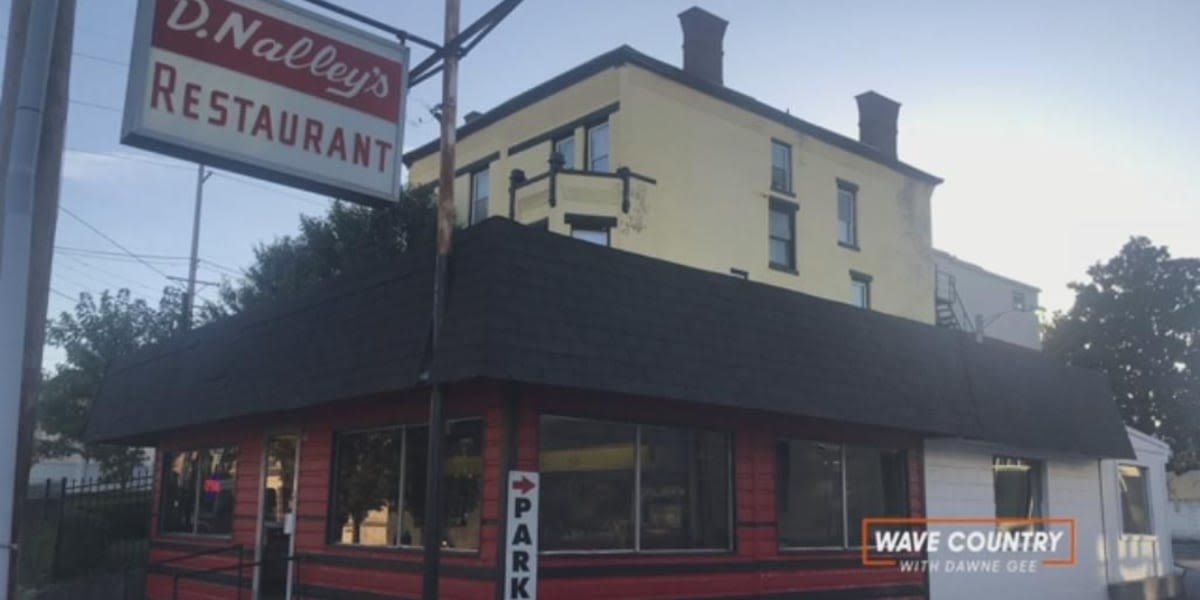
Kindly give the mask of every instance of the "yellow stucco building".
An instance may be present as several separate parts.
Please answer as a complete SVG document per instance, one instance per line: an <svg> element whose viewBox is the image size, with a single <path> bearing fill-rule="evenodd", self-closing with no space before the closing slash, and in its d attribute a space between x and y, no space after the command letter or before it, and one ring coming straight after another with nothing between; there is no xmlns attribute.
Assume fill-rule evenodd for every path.
<svg viewBox="0 0 1200 600"><path fill-rule="evenodd" d="M722 85L722 43L726 22L697 7L680 14L684 35L684 66L680 69L623 45L522 93L483 114L471 114L458 130L456 195L459 220L465 226L498 215L617 248L715 272L738 276L929 323L934 323L934 270L931 242L931 194L941 180L896 158L897 103L872 91L858 96L861 136L856 140L812 124ZM407 153L410 183L421 184L437 180L438 158L436 140ZM562 163L550 162L556 152Z"/></svg>

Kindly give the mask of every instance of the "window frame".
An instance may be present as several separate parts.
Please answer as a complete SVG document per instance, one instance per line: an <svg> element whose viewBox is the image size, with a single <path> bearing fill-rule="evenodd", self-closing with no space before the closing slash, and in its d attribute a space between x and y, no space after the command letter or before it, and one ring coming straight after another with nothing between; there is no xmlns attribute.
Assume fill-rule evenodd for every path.
<svg viewBox="0 0 1200 600"><path fill-rule="evenodd" d="M229 533L202 533L198 531L199 525L199 514L200 496L203 492L203 487L201 479L202 469L196 468L196 497L192 503L192 531L188 532L180 531L171 531L164 528L164 521L167 515L162 505L165 499L165 490L161 484L165 481L166 474L171 468L171 462L165 459L173 454L196 453L204 453L211 457L212 450L219 450L223 452L234 451L238 456L235 462L241 458L240 446L236 444L229 445L187 448L164 450L162 465L159 471L160 481L158 497L155 503L159 514L155 524L157 528L158 535L162 537L177 537L211 539L231 539L234 534L232 521L236 521L237 497L237 488L239 473L235 473L233 480L234 484L232 492L233 500L233 513L231 521L231 529Z"/></svg>
<svg viewBox="0 0 1200 600"><path fill-rule="evenodd" d="M851 446L882 451L893 451L899 453L903 468L901 498L905 507L903 516L909 516L912 510L910 498L910 469L909 465L910 449L903 447L888 447L865 444L855 444L843 442L836 442L783 435L775 438L775 448L782 442L816 443L839 447L842 529L843 546L784 546L782 532L782 520L778 518L779 506L776 507L776 528L777 550L781 553L799 553L811 551L859 551L863 546L856 544L850 545L849 506L847 499L847 448ZM778 491L780 475L779 465L775 464L776 474L774 484Z"/></svg>
<svg viewBox="0 0 1200 600"><path fill-rule="evenodd" d="M470 172L468 180L468 226L473 226L486 219L488 215L484 215L483 219L478 219L476 212L476 202L482 200L485 204L485 208L490 202L490 163ZM485 195L483 198L477 198L476 193L477 189L476 185L478 179L481 174L486 174L487 180L487 184L484 189Z"/></svg>
<svg viewBox="0 0 1200 600"><path fill-rule="evenodd" d="M837 242L839 246L849 249L860 250L858 201L859 186L851 182L838 178L836 182L837 193L836 200L837 226ZM841 202L843 192L848 193L850 200L850 218L848 230L849 240L842 240Z"/></svg>
<svg viewBox="0 0 1200 600"><path fill-rule="evenodd" d="M768 188L773 192L788 194L794 194L794 164L792 148L791 144L772 138L771 141L771 152L770 165L772 170ZM784 187L776 187L774 178L775 160L775 148L780 148L784 150L786 154L786 163L784 166L785 175L784 180Z"/></svg>
<svg viewBox="0 0 1200 600"><path fill-rule="evenodd" d="M1046 460L1014 455L996 454L992 455L993 506L993 512L996 519L1018 519L1023 518L999 515L999 505L995 500L998 489L996 484L997 460L1010 460L1023 461L1036 469L1037 481L1036 497L1037 509L1037 514L1031 517L1024 517L1030 519L1044 519L1047 513L1048 503L1048 472ZM1034 529L1043 529L1044 523L1035 523L1030 526ZM997 528L1002 528L1001 524L997 522Z"/></svg>
<svg viewBox="0 0 1200 600"><path fill-rule="evenodd" d="M592 124L585 127L584 160L580 170L599 173L610 173L615 172L612 167L611 150L611 136L612 132L609 120L607 119ZM602 170L593 169L593 163L596 157L592 146L592 142L595 131L602 128L607 133L604 158L608 163L607 169Z"/></svg>
<svg viewBox="0 0 1200 600"><path fill-rule="evenodd" d="M604 247L611 247L612 238L611 231L619 223L616 217L570 213L566 213L563 218L565 223L571 228L569 233L572 238L591 243L595 243L588 240L575 237L575 231L590 231L603 232L605 239Z"/></svg>
<svg viewBox="0 0 1200 600"><path fill-rule="evenodd" d="M663 555L730 554L735 553L737 548L736 501L735 487L736 480L734 455L737 436L733 430L669 423L657 423L649 421L637 421L603 417L582 416L543 411L538 413L539 438L538 443L538 472L542 471L541 419L545 417L568 420L587 421L634 427L634 457L631 524L633 543L632 548L582 550L577 549L548 550L539 548L538 554L548 556L613 555ZM726 470L725 500L727 511L727 547L720 548L642 549L642 499L642 430L646 427L670 428L719 433L724 437L726 442L725 462Z"/></svg>
<svg viewBox="0 0 1200 600"><path fill-rule="evenodd" d="M866 310L872 310L872 289L873 277L867 274L852 270L851 269L850 274L852 298L852 305ZM864 305L855 304L853 294L856 285L861 285L864 292L863 296L865 301Z"/></svg>
<svg viewBox="0 0 1200 600"><path fill-rule="evenodd" d="M404 492L407 479L407 437L409 429L428 427L428 423L414 422L341 429L333 430L330 453L329 486L327 493L326 529L324 547L366 551L393 552L420 552L423 545L399 545L399 537L402 533L402 528L397 527L397 539L386 545L367 545L335 541L335 515L339 507L335 499L337 492L339 443L342 436L395 430L401 429L400 464L397 491L397 513L402 520L404 512ZM487 440L487 422L484 416L472 416L446 419L447 431L451 424L472 421L480 421L480 465L484 464ZM442 552L463 556L479 555L482 550L482 521L476 536L475 548L461 548L443 547ZM485 471L479 479L479 510L482 511L483 502Z"/></svg>
<svg viewBox="0 0 1200 600"><path fill-rule="evenodd" d="M1150 475L1151 471L1148 466L1136 463L1120 462L1116 464L1117 490L1119 496L1121 509L1121 538L1157 538L1155 527L1156 516L1151 498ZM1144 495L1147 527L1148 532L1131 532L1127 531L1128 524L1125 519L1125 500L1126 494L1122 492L1123 478L1121 471L1122 466L1136 468L1140 473Z"/></svg>
<svg viewBox="0 0 1200 600"><path fill-rule="evenodd" d="M1012 292L1012 310L1019 312L1024 312L1028 310L1028 296L1024 290L1014 289Z"/></svg>
<svg viewBox="0 0 1200 600"><path fill-rule="evenodd" d="M556 152L559 152L559 145L569 141L572 145L572 151L570 156L563 155L564 162L563 169L572 170L576 170L575 159L576 149L575 149L577 134L573 129L571 132L552 139L550 149L551 159Z"/></svg>
<svg viewBox="0 0 1200 600"><path fill-rule="evenodd" d="M771 269L794 274L798 273L797 240L796 214L799 208L797 204L780 198L771 197L768 209L768 265ZM778 213L786 214L789 227L789 239L785 240L775 236L771 228L772 213ZM771 252L771 244L776 241L786 241L788 245L788 257L790 264L782 264L774 262Z"/></svg>

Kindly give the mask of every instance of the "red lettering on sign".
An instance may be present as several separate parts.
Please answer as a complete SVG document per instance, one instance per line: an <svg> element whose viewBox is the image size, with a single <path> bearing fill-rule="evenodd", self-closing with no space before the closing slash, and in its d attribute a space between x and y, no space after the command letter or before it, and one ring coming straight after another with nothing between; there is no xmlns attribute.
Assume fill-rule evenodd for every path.
<svg viewBox="0 0 1200 600"><path fill-rule="evenodd" d="M153 85L151 96L151 107L155 109L159 109L159 99L161 94L163 103L167 112L174 112L171 95L174 90L176 78L176 70L171 66L161 62L155 62L154 68Z"/></svg>
<svg viewBox="0 0 1200 600"><path fill-rule="evenodd" d="M401 112L403 64L390 57L378 54L226 0L156 0L152 46L267 81L393 122L398 121Z"/></svg>

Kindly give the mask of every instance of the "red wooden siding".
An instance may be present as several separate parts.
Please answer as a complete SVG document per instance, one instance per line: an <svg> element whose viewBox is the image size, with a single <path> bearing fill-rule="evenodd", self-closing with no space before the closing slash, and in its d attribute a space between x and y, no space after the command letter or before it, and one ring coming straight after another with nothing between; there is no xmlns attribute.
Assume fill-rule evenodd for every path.
<svg viewBox="0 0 1200 600"><path fill-rule="evenodd" d="M925 597L923 575L860 566L858 551L780 551L775 521L775 440L782 435L835 442L892 445L908 449L911 512L923 515L924 504L919 435L663 401L523 386L516 403L516 469L538 469L538 417L544 413L708 428L733 433L734 548L729 551L697 554L545 555L540 558L540 599L598 600L640 598L746 598L761 594L816 593L826 589L863 589L862 598L905 600ZM297 496L296 553L304 557L298 565L298 597L353 597L357 591L371 598L419 598L421 577L419 549L376 549L329 545L326 540L334 433L343 430L425 422L428 392L416 391L307 411L199 428L162 440L162 449L181 449L236 444L239 448L234 535L218 539L158 533L156 504L152 563L200 549L244 543L247 563L253 560L258 511L263 443L269 432L302 432ZM443 553L441 595L446 600L496 598L503 560L497 553L500 541L508 407L503 384L483 382L451 387L446 411L450 418L473 416L484 418L482 519L478 552ZM171 573L181 569L201 569L236 563L236 554L226 553L189 559L168 568L150 569L148 598L170 599ZM181 599L234 598L235 571L204 581L181 579ZM253 571L247 568L242 585L249 587Z"/></svg>

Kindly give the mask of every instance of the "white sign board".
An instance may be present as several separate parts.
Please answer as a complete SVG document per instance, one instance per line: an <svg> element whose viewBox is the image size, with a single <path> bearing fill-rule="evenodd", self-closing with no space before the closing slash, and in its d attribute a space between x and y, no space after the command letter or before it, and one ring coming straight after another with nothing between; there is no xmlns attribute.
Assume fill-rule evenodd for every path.
<svg viewBox="0 0 1200 600"><path fill-rule="evenodd" d="M538 527L540 480L537 471L510 471L508 483L508 503L506 517L506 547L504 593L504 600L517 600L536 599L537 588Z"/></svg>
<svg viewBox="0 0 1200 600"><path fill-rule="evenodd" d="M399 193L408 50L399 43L376 37L280 0L139 0L122 135L124 143L311 191L369 204L397 200Z"/></svg>

